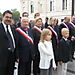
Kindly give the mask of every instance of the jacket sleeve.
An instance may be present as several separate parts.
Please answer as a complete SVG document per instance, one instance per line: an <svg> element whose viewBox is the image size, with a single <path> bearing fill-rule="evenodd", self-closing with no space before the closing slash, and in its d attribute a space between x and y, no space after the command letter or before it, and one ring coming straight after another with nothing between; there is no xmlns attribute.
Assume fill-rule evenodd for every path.
<svg viewBox="0 0 75 75"><path fill-rule="evenodd" d="M18 47L19 39L18 31L16 31L16 46L15 53L16 59L19 59L19 51Z"/></svg>

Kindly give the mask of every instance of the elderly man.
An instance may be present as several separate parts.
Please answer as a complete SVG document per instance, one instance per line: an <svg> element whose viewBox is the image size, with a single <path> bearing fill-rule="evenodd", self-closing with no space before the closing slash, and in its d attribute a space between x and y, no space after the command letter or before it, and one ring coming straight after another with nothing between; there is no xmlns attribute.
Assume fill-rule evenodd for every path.
<svg viewBox="0 0 75 75"><path fill-rule="evenodd" d="M31 73L31 63L33 56L31 55L35 55L33 53L33 40L31 34L31 29L30 31L28 24L29 26L29 19L26 17L22 17L21 20L21 27L17 28L16 30L17 32L17 36L16 34L17 38L17 47L16 47L17 61L19 62L18 71L18 75L30 75Z"/></svg>

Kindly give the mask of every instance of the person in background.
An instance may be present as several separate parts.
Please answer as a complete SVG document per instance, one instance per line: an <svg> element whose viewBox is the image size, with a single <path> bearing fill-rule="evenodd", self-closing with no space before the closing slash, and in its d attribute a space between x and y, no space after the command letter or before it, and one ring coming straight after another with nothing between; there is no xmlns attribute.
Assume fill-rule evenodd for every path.
<svg viewBox="0 0 75 75"><path fill-rule="evenodd" d="M48 21L48 17L46 17L45 20L45 28L47 28L49 26Z"/></svg>
<svg viewBox="0 0 75 75"><path fill-rule="evenodd" d="M29 16L28 12L23 12L22 15L22 17L29 17ZM21 18L20 16L19 21L17 24L18 27L22 26L21 25Z"/></svg>
<svg viewBox="0 0 75 75"><path fill-rule="evenodd" d="M0 17L0 23L2 23L2 17Z"/></svg>
<svg viewBox="0 0 75 75"><path fill-rule="evenodd" d="M68 39L69 35L69 29L65 28L62 28L61 33L62 37L59 42L59 49L58 53L59 51L58 56L59 56L58 59L58 68L57 72L58 70L58 75L66 75L67 71L67 64L72 58L71 54L71 50L72 46L71 45L71 41Z"/></svg>
<svg viewBox="0 0 75 75"><path fill-rule="evenodd" d="M34 16L34 20L30 20L29 25L30 28L33 28L35 24L35 19L38 17L40 17L40 13L35 13Z"/></svg>
<svg viewBox="0 0 75 75"><path fill-rule="evenodd" d="M16 26L15 21L16 20L12 19L11 24L13 28L17 28L17 24Z"/></svg>
<svg viewBox="0 0 75 75"><path fill-rule="evenodd" d="M51 71L51 67L53 67L55 71L56 67L54 56L52 44L51 38L52 36L52 32L48 29L43 29L42 33L41 34L40 40L38 46L38 47L40 54L40 65L39 63L40 71L40 75L52 75Z"/></svg>
<svg viewBox="0 0 75 75"><path fill-rule="evenodd" d="M69 16L66 16L64 19L64 21L60 23L59 28L60 36L60 40L62 37L61 32L62 28L68 28L70 30L70 34L69 38L71 38L71 29L70 20L71 20Z"/></svg>
<svg viewBox="0 0 75 75"><path fill-rule="evenodd" d="M35 18L40 17L40 13L35 13L34 15L34 19L37 19Z"/></svg>
<svg viewBox="0 0 75 75"><path fill-rule="evenodd" d="M29 17L29 16L28 12L23 12L22 15L22 17Z"/></svg>

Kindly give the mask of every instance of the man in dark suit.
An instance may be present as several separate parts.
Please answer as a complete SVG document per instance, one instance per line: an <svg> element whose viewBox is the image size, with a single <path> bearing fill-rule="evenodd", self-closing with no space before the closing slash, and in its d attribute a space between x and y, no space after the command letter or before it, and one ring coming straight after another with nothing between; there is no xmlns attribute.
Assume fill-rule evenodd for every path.
<svg viewBox="0 0 75 75"><path fill-rule="evenodd" d="M13 75L14 67L14 57L15 43L15 37L14 39L15 35L15 30L11 27L12 13L12 12L8 10L4 12L3 15L3 20L1 24L0 25L0 75Z"/></svg>
<svg viewBox="0 0 75 75"><path fill-rule="evenodd" d="M71 31L70 20L70 16L69 18L68 16L64 18L64 22L61 22L61 24L59 26L60 38L62 37L61 33L61 29L64 28L66 28L70 30L70 34L69 38L71 38Z"/></svg>
<svg viewBox="0 0 75 75"><path fill-rule="evenodd" d="M75 59L74 55L75 49L75 16L73 16L71 22L70 21L71 29L71 34L72 46L72 58Z"/></svg>
<svg viewBox="0 0 75 75"><path fill-rule="evenodd" d="M19 27L15 30L17 31L17 36L16 34L17 38L16 50L17 58L18 63L19 61L18 71L18 75L30 75L31 73L31 62L33 58L33 54L34 56L33 51L33 42L31 34L31 31L28 25L29 25L29 19L26 17L22 17L21 20L21 27Z"/></svg>
<svg viewBox="0 0 75 75"><path fill-rule="evenodd" d="M49 26L48 21L49 20L47 16L45 19L45 28L47 28Z"/></svg>

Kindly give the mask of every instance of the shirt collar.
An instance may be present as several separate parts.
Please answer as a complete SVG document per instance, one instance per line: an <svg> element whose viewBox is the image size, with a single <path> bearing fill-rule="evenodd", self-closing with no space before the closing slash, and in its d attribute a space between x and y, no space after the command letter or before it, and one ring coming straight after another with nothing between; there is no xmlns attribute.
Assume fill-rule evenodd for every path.
<svg viewBox="0 0 75 75"><path fill-rule="evenodd" d="M68 39L63 37L63 38L66 42Z"/></svg>
<svg viewBox="0 0 75 75"><path fill-rule="evenodd" d="M5 31L7 31L6 26L6 25L2 20L2 23L4 27ZM8 30L10 27L10 25L8 25Z"/></svg>

